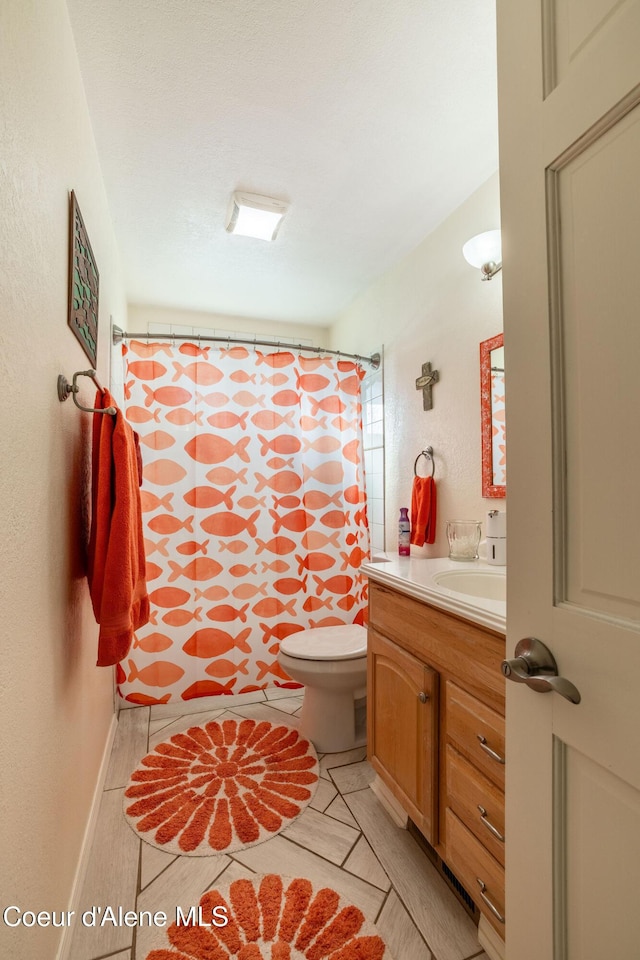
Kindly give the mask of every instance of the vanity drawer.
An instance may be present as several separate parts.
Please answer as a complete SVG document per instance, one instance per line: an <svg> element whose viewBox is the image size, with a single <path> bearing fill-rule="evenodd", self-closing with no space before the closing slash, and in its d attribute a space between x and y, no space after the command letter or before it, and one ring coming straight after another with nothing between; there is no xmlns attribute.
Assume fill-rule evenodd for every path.
<svg viewBox="0 0 640 960"><path fill-rule="evenodd" d="M504 793L449 744L446 748L445 767L447 803L459 818L496 859L504 866Z"/></svg>
<svg viewBox="0 0 640 960"><path fill-rule="evenodd" d="M445 711L447 736L461 753L467 756L483 773L504 791L505 726L504 717L473 696L464 691L451 681L445 683Z"/></svg>
<svg viewBox="0 0 640 960"><path fill-rule="evenodd" d="M488 853L484 847L456 816L449 807L446 812L446 861L483 913L504 939L505 934L504 907L504 895L505 883L503 867Z"/></svg>

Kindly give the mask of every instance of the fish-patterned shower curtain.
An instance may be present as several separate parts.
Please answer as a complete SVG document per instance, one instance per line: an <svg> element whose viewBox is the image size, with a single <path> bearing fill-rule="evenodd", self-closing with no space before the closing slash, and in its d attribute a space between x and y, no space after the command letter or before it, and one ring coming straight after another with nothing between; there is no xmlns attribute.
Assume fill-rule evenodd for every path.
<svg viewBox="0 0 640 960"><path fill-rule="evenodd" d="M364 481L360 384L365 372L358 364L326 355L309 356L284 350L271 351L237 345L203 345L198 342L131 342L123 344L125 414L139 435L143 461L142 503L151 621L137 633L128 657L116 667L119 695L134 703L163 703L221 694L237 694L277 686L296 687L276 662L280 641L295 632L313 627L364 622L366 614L366 579L357 571L370 552Z"/></svg>

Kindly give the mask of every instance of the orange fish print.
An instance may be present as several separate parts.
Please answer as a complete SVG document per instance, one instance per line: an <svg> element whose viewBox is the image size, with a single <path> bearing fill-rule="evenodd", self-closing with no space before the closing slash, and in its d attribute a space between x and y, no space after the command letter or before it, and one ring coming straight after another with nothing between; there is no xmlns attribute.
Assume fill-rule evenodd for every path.
<svg viewBox="0 0 640 960"><path fill-rule="evenodd" d="M245 484L247 483L247 467L237 471L227 467L217 467L207 472L206 479L214 485L222 486L226 486L235 481Z"/></svg>
<svg viewBox="0 0 640 960"><path fill-rule="evenodd" d="M353 484L345 489L344 493L344 497L347 502L353 504L363 503L366 499L366 492L356 484Z"/></svg>
<svg viewBox="0 0 640 960"><path fill-rule="evenodd" d="M359 547L355 546L349 554L341 551L340 556L343 562L341 569L343 571L349 567L358 568L368 559L368 552L364 551Z"/></svg>
<svg viewBox="0 0 640 960"><path fill-rule="evenodd" d="M320 522L326 526L335 529L342 529L348 526L349 522L349 511L344 512L340 510L333 510L323 514L320 518Z"/></svg>
<svg viewBox="0 0 640 960"><path fill-rule="evenodd" d="M216 628L201 628L191 635L182 648L188 655L200 658L208 659L225 654L234 649L238 649L246 653L252 653L247 639L251 633L251 628L245 628L235 638L226 632Z"/></svg>
<svg viewBox="0 0 640 960"><path fill-rule="evenodd" d="M151 556L154 552L158 552L162 556L166 557L169 555L167 549L166 549L170 539L167 537L156 543L148 539L144 538L145 554L146 557Z"/></svg>
<svg viewBox="0 0 640 960"><path fill-rule="evenodd" d="M149 653L160 652L169 648L174 643L171 639L165 635L160 633L153 633L141 639L135 636L133 646L134 650L138 648Z"/></svg>
<svg viewBox="0 0 640 960"><path fill-rule="evenodd" d="M310 620L310 627L314 628L319 627L333 626L344 625L344 620L337 617L329 616L331 617L326 617L318 621Z"/></svg>
<svg viewBox="0 0 640 960"><path fill-rule="evenodd" d="M318 374L312 373L302 374L296 369L296 389L308 392L316 392L326 388L330 382L328 378Z"/></svg>
<svg viewBox="0 0 640 960"><path fill-rule="evenodd" d="M262 561L262 573L269 571L280 573L290 570L290 564L283 560L279 559L271 562Z"/></svg>
<svg viewBox="0 0 640 960"><path fill-rule="evenodd" d="M318 356L310 357L301 356L298 356L298 361L303 370L310 371L316 370L321 366L331 366L332 362L331 358Z"/></svg>
<svg viewBox="0 0 640 960"><path fill-rule="evenodd" d="M262 373L260 382L262 386L263 385L268 384L272 386L280 386L287 382L288 378L287 374L283 373L276 373L268 377Z"/></svg>
<svg viewBox="0 0 640 960"><path fill-rule="evenodd" d="M338 606L348 612L357 602L357 598L352 595L347 595L341 597L337 602Z"/></svg>
<svg viewBox="0 0 640 960"><path fill-rule="evenodd" d="M311 478L322 484L331 485L342 483L344 476L344 468L342 462L335 460L331 460L320 464L319 466L313 469L303 463L303 479L306 484Z"/></svg>
<svg viewBox="0 0 640 960"><path fill-rule="evenodd" d="M267 430L275 429L283 425L286 425L294 429L294 411L290 411L285 415L270 411L258 411L251 416L251 422L260 429Z"/></svg>
<svg viewBox="0 0 640 960"><path fill-rule="evenodd" d="M219 552L221 553L226 550L234 554L237 554L245 551L249 545L247 542L239 540L235 540L229 542L219 541Z"/></svg>
<svg viewBox="0 0 640 960"><path fill-rule="evenodd" d="M184 605L190 598L190 593L184 590L174 587L161 587L149 594L149 598L150 602L157 606L168 608L180 606Z"/></svg>
<svg viewBox="0 0 640 960"><path fill-rule="evenodd" d="M191 506L199 509L212 507L222 503L230 510L233 506L233 494L236 489L236 485L229 489L226 493L211 486L197 486L183 495L183 499Z"/></svg>
<svg viewBox="0 0 640 960"><path fill-rule="evenodd" d="M248 391L238 391L233 397L234 402L241 406L248 408L257 404L264 408L265 404L265 395L256 396Z"/></svg>
<svg viewBox="0 0 640 960"><path fill-rule="evenodd" d="M329 568L335 564L335 558L329 554L320 552L312 552L303 557L296 554L295 558L298 563L298 574L300 575L303 569L321 571Z"/></svg>
<svg viewBox="0 0 640 960"><path fill-rule="evenodd" d="M162 534L169 534L174 533L180 530L185 530L190 533L193 533L193 526L194 516L192 515L183 520L176 517L163 514L154 517L149 521L148 525L154 532Z"/></svg>
<svg viewBox="0 0 640 960"><path fill-rule="evenodd" d="M167 485L176 483L185 477L188 472L180 464L168 459L159 459L145 464L143 468L143 475L146 481L157 485Z"/></svg>
<svg viewBox="0 0 640 960"><path fill-rule="evenodd" d="M168 703L171 698L171 693L167 693L162 698L156 698L142 693L135 692L128 694L125 698L125 700L140 705L152 705Z"/></svg>
<svg viewBox="0 0 640 960"><path fill-rule="evenodd" d="M172 349L170 344L155 342L146 342L131 340L128 345L130 350L138 356L144 358L152 357L157 353L164 353L171 357Z"/></svg>
<svg viewBox="0 0 640 960"><path fill-rule="evenodd" d="M146 395L145 406L149 407L155 402L159 403L164 406L178 407L188 403L192 398L191 392L181 387L169 386L161 387L154 391L143 383L143 389Z"/></svg>
<svg viewBox="0 0 640 960"><path fill-rule="evenodd" d="M233 589L232 594L236 599L250 599L258 594L267 595L267 582L263 582L262 584L258 585L250 583L243 583Z"/></svg>
<svg viewBox="0 0 640 960"><path fill-rule="evenodd" d="M180 554L189 556L199 552L202 552L205 556L207 553L207 548L210 541L208 539L199 544L195 541L188 541L176 546L176 549Z"/></svg>
<svg viewBox="0 0 640 960"><path fill-rule="evenodd" d="M214 585L203 591L196 587L194 594L194 599L197 603L198 600L203 598L212 601L217 601L226 598L229 594L230 591L221 585Z"/></svg>
<svg viewBox="0 0 640 960"><path fill-rule="evenodd" d="M324 417L319 420L308 416L300 416L300 423L301 429L305 432L311 432L318 428L324 431L327 429L327 418Z"/></svg>
<svg viewBox="0 0 640 960"><path fill-rule="evenodd" d="M235 665L232 661L224 659L216 659L205 668L205 672L214 677L227 677L236 674L248 675L247 665L249 661L248 658Z"/></svg>
<svg viewBox="0 0 640 960"><path fill-rule="evenodd" d="M257 679L260 680L269 673L285 681L290 681L290 679L277 660L270 664L257 660L256 665L259 669Z"/></svg>
<svg viewBox="0 0 640 960"><path fill-rule="evenodd" d="M285 555L294 550L296 546L295 542L285 537L275 537L266 542L256 538L257 549L255 553L260 554L264 549L277 555Z"/></svg>
<svg viewBox="0 0 640 960"><path fill-rule="evenodd" d="M173 365L175 373L172 378L172 382L179 380L181 376L185 376L193 382L200 386L211 386L217 383L223 378L223 374L218 368L207 362L196 361L185 366L173 360Z"/></svg>
<svg viewBox="0 0 640 960"><path fill-rule="evenodd" d="M360 391L360 377L356 375L344 378L341 380L337 374L334 374L336 382L336 390L354 396L358 396Z"/></svg>
<svg viewBox="0 0 640 960"><path fill-rule="evenodd" d="M131 399L132 389L135 383L135 379L124 383L124 394L125 400Z"/></svg>
<svg viewBox="0 0 640 960"><path fill-rule="evenodd" d="M220 348L220 359L227 357L237 360L247 359L250 354L248 349L241 345L233 345L235 346L224 348Z"/></svg>
<svg viewBox="0 0 640 960"><path fill-rule="evenodd" d="M175 443L175 438L166 432L161 430L156 430L149 434L140 437L140 442L152 450L162 450L167 449Z"/></svg>
<svg viewBox="0 0 640 960"><path fill-rule="evenodd" d="M256 366L265 363L274 368L281 368L295 362L295 358L293 354L289 352L278 352L269 354L265 354L258 350L256 350Z"/></svg>
<svg viewBox="0 0 640 960"><path fill-rule="evenodd" d="M296 600L294 599L284 603L277 598L269 597L260 601L252 607L252 612L257 616L268 618L272 618L284 614L294 616L296 611Z"/></svg>
<svg viewBox="0 0 640 960"><path fill-rule="evenodd" d="M257 576L257 564L253 564L250 566L243 564L235 564L229 568L228 573L235 577L247 576L248 575Z"/></svg>
<svg viewBox="0 0 640 960"><path fill-rule="evenodd" d="M281 457L273 457L266 461L266 466L274 470L281 470L286 468L293 469L295 457L292 457L286 460Z"/></svg>
<svg viewBox="0 0 640 960"><path fill-rule="evenodd" d="M359 526L361 525L365 527L368 527L367 511L365 507L360 510L356 511L354 515L354 523Z"/></svg>
<svg viewBox="0 0 640 960"><path fill-rule="evenodd" d="M256 510L249 518L242 517L236 514L229 512L220 512L211 515L202 520L200 525L206 532L214 535L231 537L236 535L245 530L251 537L255 538L256 532L255 522L260 515L260 511Z"/></svg>
<svg viewBox="0 0 640 960"><path fill-rule="evenodd" d="M336 548L340 548L340 530L330 535L327 535L318 531L307 530L302 539L302 546L308 550L318 550L326 546L332 546Z"/></svg>
<svg viewBox="0 0 640 960"><path fill-rule="evenodd" d="M150 610L148 623L155 626L157 625L157 611L155 610Z"/></svg>
<svg viewBox="0 0 640 960"><path fill-rule="evenodd" d="M271 397L272 402L278 406L293 406L299 404L299 395L294 391L290 389L284 389L286 390L279 391Z"/></svg>
<svg viewBox="0 0 640 960"><path fill-rule="evenodd" d="M206 614L207 618L213 621L228 622L237 619L244 623L247 621L246 612L249 607L249 602L239 609L237 609L228 604L219 605L210 609Z"/></svg>
<svg viewBox="0 0 640 960"><path fill-rule="evenodd" d="M333 598L329 596L324 599L320 599L319 597L310 596L306 598L302 608L306 612L314 612L321 608L325 608L329 610L333 610Z"/></svg>
<svg viewBox="0 0 640 960"><path fill-rule="evenodd" d="M208 580L219 574L223 568L221 564L209 557L197 557L184 567L173 561L168 562L172 574L168 577L170 583L182 576L191 580L198 581Z"/></svg>
<svg viewBox="0 0 640 960"><path fill-rule="evenodd" d="M264 623L258 624L263 631L263 643L268 644L274 637L280 641L293 634L306 629L302 624L294 623L286 623L278 622L272 625L268 625Z"/></svg>
<svg viewBox="0 0 640 960"><path fill-rule="evenodd" d="M339 491L332 495L330 495L322 491L313 490L306 492L303 496L303 503L306 508L312 510L318 510L330 505L338 506L342 506L342 493Z"/></svg>
<svg viewBox="0 0 640 960"><path fill-rule="evenodd" d="M359 610L354 619L353 622L354 623L366 626L368 619L368 612L366 607Z"/></svg>
<svg viewBox="0 0 640 960"><path fill-rule="evenodd" d="M303 452L306 453L310 450L322 453L332 453L339 449L341 445L340 439L326 435L320 437L315 440L311 441L307 438L303 438Z"/></svg>
<svg viewBox="0 0 640 960"><path fill-rule="evenodd" d="M308 577L306 576L301 579L289 578L280 578L273 583L274 589L278 592L285 595L292 595L306 589L306 586Z"/></svg>
<svg viewBox="0 0 640 960"><path fill-rule="evenodd" d="M343 454L345 458L356 465L361 462L360 452L361 448L360 442L358 439L354 439L346 444L343 448Z"/></svg>
<svg viewBox="0 0 640 960"><path fill-rule="evenodd" d="M292 531L299 532L305 530L314 523L315 519L313 516L302 509L295 510L281 516L276 513L276 511L270 509L269 513L274 521L273 528L274 535L278 533L281 527Z"/></svg>
<svg viewBox="0 0 640 960"><path fill-rule="evenodd" d="M194 343L188 342L183 342L178 349L181 354L186 356L207 358L211 348L210 346L205 346L203 347Z"/></svg>
<svg viewBox="0 0 640 960"><path fill-rule="evenodd" d="M358 418L351 421L344 420L340 415L332 420L332 424L334 427L342 432L349 430L357 429L358 425Z"/></svg>
<svg viewBox="0 0 640 960"><path fill-rule="evenodd" d="M279 498L272 494L274 509L283 509L290 510L300 506L302 502L300 498L292 495L286 495Z"/></svg>
<svg viewBox="0 0 640 960"><path fill-rule="evenodd" d="M346 404L336 395L331 395L318 400L312 397L309 398L309 402L312 416L316 416L319 411L326 413L331 413L342 414L346 409Z"/></svg>
<svg viewBox="0 0 640 960"><path fill-rule="evenodd" d="M196 699L209 696L228 695L234 694L233 687L237 681L236 676L223 685L216 681L201 680L194 683L181 693L181 699L186 701L192 699Z"/></svg>
<svg viewBox="0 0 640 960"><path fill-rule="evenodd" d="M250 442L250 437L244 437L235 444L222 437L211 434L199 434L188 441L184 448L188 455L199 463L210 464L219 463L228 459L235 454L242 460L249 463L250 457L246 450Z"/></svg>
<svg viewBox="0 0 640 960"><path fill-rule="evenodd" d="M167 367L157 361L148 360L135 361L129 362L126 369L139 380L152 380L157 379L162 376L167 372Z"/></svg>
<svg viewBox="0 0 640 960"><path fill-rule="evenodd" d="M300 488L302 484L302 480L298 474L292 471L284 471L273 474L269 479L258 472L254 473L257 484L255 490L257 494L266 486L280 493L291 493Z"/></svg>
<svg viewBox="0 0 640 960"><path fill-rule="evenodd" d="M351 533L346 536L345 540L347 545L351 546L358 543L359 539L359 535L356 533Z"/></svg>
<svg viewBox="0 0 640 960"><path fill-rule="evenodd" d="M248 410L240 415L230 411L222 411L207 417L207 422L213 427L217 429L229 429L239 427L244 431L246 428L246 422L248 415Z"/></svg>
<svg viewBox="0 0 640 960"><path fill-rule="evenodd" d="M364 375L364 370L358 366L357 362L350 360L340 360L337 362L337 366L340 372L351 372L354 370L362 370L362 378Z"/></svg>
<svg viewBox="0 0 640 960"><path fill-rule="evenodd" d="M229 402L229 398L227 395L220 392L215 392L205 395L196 392L196 401L199 403L205 403L209 406L214 407L220 407L224 406Z"/></svg>
<svg viewBox="0 0 640 960"><path fill-rule="evenodd" d="M130 406L126 408L126 416L127 420L133 423L143 423L152 420L156 422L160 422L160 410L151 411L139 406Z"/></svg>
<svg viewBox="0 0 640 960"><path fill-rule="evenodd" d="M129 672L128 682L133 682L138 680L147 686L164 687L172 685L184 676L185 671L176 664L166 661L157 661L141 669L137 667L133 660L128 660Z"/></svg>
<svg viewBox="0 0 640 960"><path fill-rule="evenodd" d="M192 621L201 622L201 617L202 607L196 607L193 611L181 610L173 610L163 615L162 620L170 626L183 626Z"/></svg>
<svg viewBox="0 0 640 960"><path fill-rule="evenodd" d="M261 444L260 456L264 456L270 450L278 454L291 454L299 451L302 445L300 440L295 436L284 434L278 436L271 439L267 439L262 435L258 433L258 439Z"/></svg>
<svg viewBox="0 0 640 960"><path fill-rule="evenodd" d="M255 507L259 507L266 508L266 497L258 498L248 495L242 497L237 501L237 505L242 509L251 509Z"/></svg>
<svg viewBox="0 0 640 960"><path fill-rule="evenodd" d="M148 554L146 558L145 569L146 579L147 583L161 576L163 572L163 568L162 568L148 559Z"/></svg>
<svg viewBox="0 0 640 960"><path fill-rule="evenodd" d="M164 497L160 498L156 494L143 490L140 492L141 500L141 506L142 512L150 512L160 507L170 511L174 511L171 502L174 493L167 493ZM155 531L159 533L164 531Z"/></svg>
<svg viewBox="0 0 640 960"><path fill-rule="evenodd" d="M178 426L188 425L192 423L197 423L201 427L203 424L203 411L199 411L195 414L188 410L184 409L174 409L167 413L165 419L170 422Z"/></svg>
<svg viewBox="0 0 640 960"><path fill-rule="evenodd" d="M313 579L316 583L316 595L320 596L324 590L328 590L333 593L338 594L347 594L352 589L354 582L352 577L344 575L336 575L324 581L319 577L313 574Z"/></svg>

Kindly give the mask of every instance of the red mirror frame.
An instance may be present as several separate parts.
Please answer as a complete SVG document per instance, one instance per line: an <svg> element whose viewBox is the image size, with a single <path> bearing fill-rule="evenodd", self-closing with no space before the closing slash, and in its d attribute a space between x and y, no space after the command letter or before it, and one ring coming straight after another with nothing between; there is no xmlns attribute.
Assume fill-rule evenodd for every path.
<svg viewBox="0 0 640 960"><path fill-rule="evenodd" d="M497 485L493 483L493 437L492 414L491 381L491 351L503 345L503 333L480 343L481 417L482 455L482 498L504 498L506 494L506 485Z"/></svg>

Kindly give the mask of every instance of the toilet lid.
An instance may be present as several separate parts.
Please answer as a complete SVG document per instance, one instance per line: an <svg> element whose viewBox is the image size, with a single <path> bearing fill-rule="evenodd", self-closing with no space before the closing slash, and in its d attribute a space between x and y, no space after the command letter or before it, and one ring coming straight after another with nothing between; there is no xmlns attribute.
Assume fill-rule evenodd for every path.
<svg viewBox="0 0 640 960"><path fill-rule="evenodd" d="M345 660L354 659L366 655L367 649L367 629L357 624L314 628L296 633L283 640L280 645L280 651L288 656L301 659L318 660Z"/></svg>

